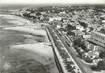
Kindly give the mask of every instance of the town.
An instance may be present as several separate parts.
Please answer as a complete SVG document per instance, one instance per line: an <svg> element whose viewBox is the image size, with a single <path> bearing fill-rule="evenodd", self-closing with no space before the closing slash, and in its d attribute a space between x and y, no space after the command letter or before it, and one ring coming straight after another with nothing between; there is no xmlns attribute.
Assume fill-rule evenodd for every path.
<svg viewBox="0 0 105 73"><path fill-rule="evenodd" d="M52 46L53 50L55 57L54 55L55 60L59 73L105 73L105 6L103 5L67 5L69 6L64 5L60 6L46 6L34 8L35 7L24 8L13 10L10 11L10 14L13 15L20 17L21 17L30 21L33 23L33 26L36 26L36 24L41 24L41 27L45 30L46 30L48 37L51 43L48 45ZM22 26L24 25L19 25Z"/></svg>

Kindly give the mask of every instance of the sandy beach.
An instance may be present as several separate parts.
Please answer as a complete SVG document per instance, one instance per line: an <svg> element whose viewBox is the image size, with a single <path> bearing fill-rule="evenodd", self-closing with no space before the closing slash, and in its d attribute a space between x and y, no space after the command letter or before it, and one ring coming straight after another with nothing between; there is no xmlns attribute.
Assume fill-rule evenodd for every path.
<svg viewBox="0 0 105 73"><path fill-rule="evenodd" d="M20 17L12 15L6 15L0 14L0 21L4 23L0 23L0 27L3 27L0 32L0 45L1 43L0 47L2 51L3 50L4 51L0 54L4 54L2 55L6 57L4 58L9 58L7 57L6 56L11 53L9 53L8 50L10 51L14 51L16 52L17 50L19 54L19 51L23 50L28 51L24 53L30 56L30 57L42 65L45 66L46 71L44 72L40 72L41 73L49 72L52 73L58 73L58 71L55 64L54 57L52 49L52 47L48 45L51 43L49 41L45 30L41 29L40 24L35 24L31 22L30 21ZM3 49L5 46L5 50ZM35 72L35 73L39 73L39 72ZM15 59L13 58L12 58L10 59ZM2 53L4 52L5 54ZM8 67L7 69L9 69ZM23 26L20 26L21 25ZM20 53L21 55L21 52Z"/></svg>

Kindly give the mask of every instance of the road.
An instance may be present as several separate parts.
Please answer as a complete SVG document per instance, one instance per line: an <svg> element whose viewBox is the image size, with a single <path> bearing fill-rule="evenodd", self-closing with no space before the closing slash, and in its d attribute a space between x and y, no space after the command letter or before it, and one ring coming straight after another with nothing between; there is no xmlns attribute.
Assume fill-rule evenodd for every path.
<svg viewBox="0 0 105 73"><path fill-rule="evenodd" d="M58 43L60 43L60 46L62 46L62 47L58 47L58 45L56 45L57 46L57 48L62 48L63 47L63 49L65 49L66 53L68 54L68 56L70 56L70 58L72 58L72 60L75 65L77 67L77 69L79 69L80 70L80 73L92 73L91 70L87 65L83 63L83 62L77 57L77 54L75 53L74 48L71 45L70 43L71 41L69 42L69 40L67 40L64 35L61 34L61 33L59 33L59 31L56 30L56 29L50 27L50 30L49 31L52 33L50 34L53 37L53 40L54 38L58 38L59 40L58 40L59 42ZM54 37L54 33L56 37ZM57 43L54 42L55 44ZM57 39L56 39L57 40ZM57 41L56 41L57 42ZM69 42L69 43L68 42ZM59 51L59 50L58 50ZM65 65L64 65L65 66ZM65 69L66 69L66 68Z"/></svg>
<svg viewBox="0 0 105 73"><path fill-rule="evenodd" d="M58 31L55 29L56 34L58 34L59 37L62 40L62 43L63 43L68 51L69 52L78 65L83 72L83 73L92 73L92 70L84 63L81 60L77 55L73 47L72 46L68 46L69 43L68 42L70 41L71 42L71 41L66 39L65 36L63 34L61 34L62 36L61 36L58 34ZM67 43L64 42L67 42ZM68 43L68 44L67 44Z"/></svg>

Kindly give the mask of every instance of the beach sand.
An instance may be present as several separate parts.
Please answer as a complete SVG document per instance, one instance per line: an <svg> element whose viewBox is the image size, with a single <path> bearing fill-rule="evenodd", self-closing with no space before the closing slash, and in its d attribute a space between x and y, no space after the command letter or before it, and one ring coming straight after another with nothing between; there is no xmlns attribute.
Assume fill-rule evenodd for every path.
<svg viewBox="0 0 105 73"><path fill-rule="evenodd" d="M4 67L3 65L4 68L6 65L8 70L9 68L7 67L11 67L7 64L7 62L10 59L14 61L15 61L15 58L11 56L12 57L8 56L12 53L9 52L14 52L14 56L16 55L15 52L16 49L20 55L19 55L21 59L22 54L21 56L21 51L24 50L23 52L27 55L23 55L26 57L29 57L27 56L28 54L31 59L34 59L34 61L41 64L40 66L46 67L44 68L46 69L41 71L43 72L38 72L37 72L40 67L38 68L34 68L37 69L35 73L48 73L46 72L52 73L58 73L58 72L54 59L53 50L52 52L52 47L48 45L51 43L49 42L47 36L46 31L40 28L39 25L41 24L35 24L35 28L34 25L34 23L30 22L30 21L23 18L12 15L0 15L0 19L2 19L7 23L0 24L0 26L2 26L3 27L0 32L0 48L1 52L0 55L2 56L6 56L4 57L7 61L6 62L2 62L4 63ZM25 68L29 68L27 65ZM5 24L4 26L2 25ZM11 24L13 25L8 25ZM24 57L23 59L25 59ZM36 67L38 67L37 65ZM46 71L44 72L42 71ZM20 26L21 25L23 26Z"/></svg>

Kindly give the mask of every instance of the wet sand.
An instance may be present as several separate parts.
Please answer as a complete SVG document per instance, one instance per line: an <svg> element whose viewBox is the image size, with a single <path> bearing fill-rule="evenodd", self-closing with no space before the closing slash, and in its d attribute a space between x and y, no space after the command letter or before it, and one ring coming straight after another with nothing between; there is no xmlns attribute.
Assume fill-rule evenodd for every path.
<svg viewBox="0 0 105 73"><path fill-rule="evenodd" d="M1 59L1 64L2 62L4 63L3 67L4 67L7 69L3 72L9 71L7 70L12 71L14 71L13 66L14 68L14 62L15 64L15 65L20 66L20 68L19 67L15 69L16 72L13 73L22 73L20 69L22 67L23 68L28 72L26 73L33 73L32 71L34 71L34 73L59 73L58 72L54 59L54 55L53 54L52 47L47 43L51 43L48 40L46 33L46 31L41 29L39 26L41 24L35 24L35 29L33 26L34 24L31 22L27 20L20 17L15 16L11 15L0 15L0 19L1 21L6 20L1 24L0 25L0 26L4 26L2 27L4 28L0 29L0 53L1 51L0 56L5 58ZM21 61L21 57L23 62L24 60L24 65L19 61ZM27 62L32 64L29 67L27 64ZM17 61L15 57L18 57L18 59ZM33 66L35 70L30 69L33 68ZM29 26L31 26L32 25L32 27L28 27ZM24 73L26 71L22 72ZM19 26L22 25L24 26ZM27 26L27 27L23 27L26 26ZM9 62L9 66L8 64ZM13 65L11 64L13 63ZM4 20L1 20L2 19ZM10 25L11 24L13 25ZM39 29L36 29L37 28ZM12 63L11 62L12 60ZM25 64L25 67L24 66Z"/></svg>

